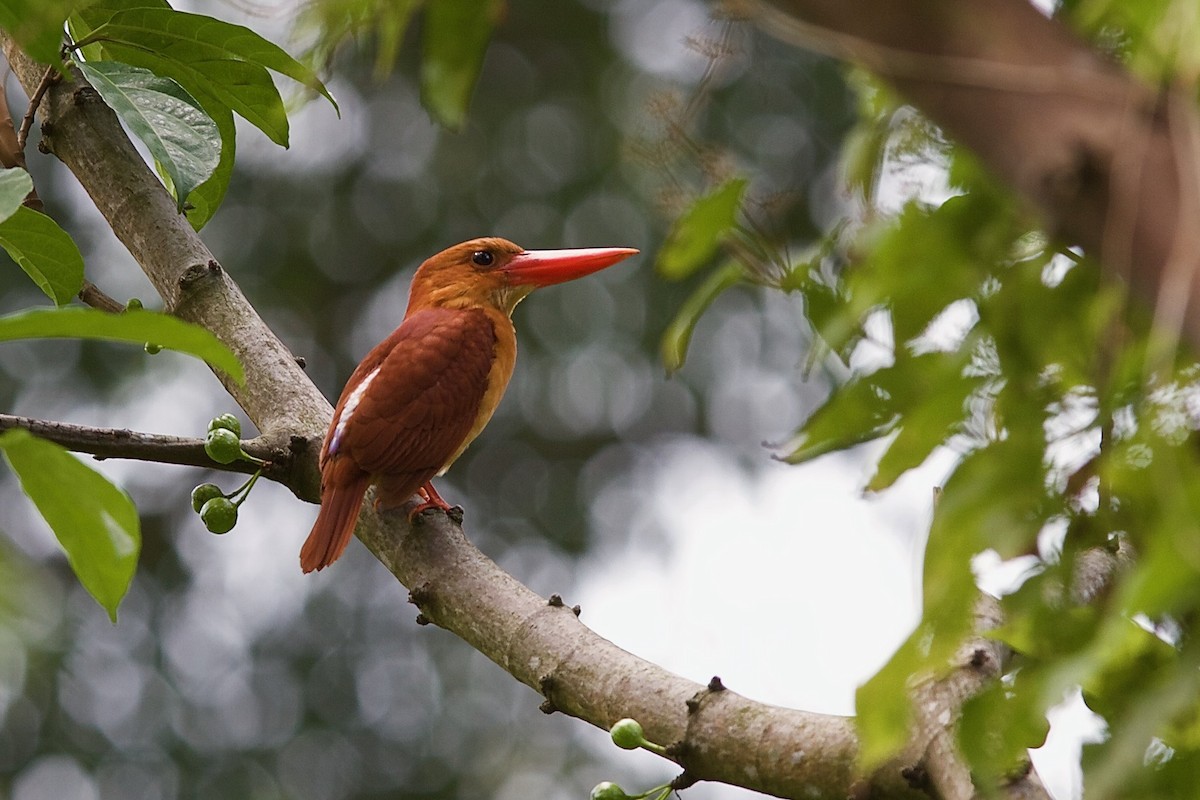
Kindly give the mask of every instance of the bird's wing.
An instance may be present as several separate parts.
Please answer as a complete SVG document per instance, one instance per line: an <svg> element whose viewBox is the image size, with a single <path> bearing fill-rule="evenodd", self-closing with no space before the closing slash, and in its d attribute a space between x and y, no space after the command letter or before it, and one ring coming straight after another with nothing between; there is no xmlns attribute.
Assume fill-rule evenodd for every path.
<svg viewBox="0 0 1200 800"><path fill-rule="evenodd" d="M411 315L362 362L339 401L322 456L323 463L334 457L349 457L362 471L376 475L437 473L456 452L471 431L484 396L495 357L496 335L492 320L480 309L423 309Z"/></svg>

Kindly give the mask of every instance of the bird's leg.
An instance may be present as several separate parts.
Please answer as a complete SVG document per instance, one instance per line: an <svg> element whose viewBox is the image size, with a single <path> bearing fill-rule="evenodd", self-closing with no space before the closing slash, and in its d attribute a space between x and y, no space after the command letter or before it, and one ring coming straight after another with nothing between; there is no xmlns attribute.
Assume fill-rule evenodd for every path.
<svg viewBox="0 0 1200 800"><path fill-rule="evenodd" d="M409 513L409 517L410 521L422 512L429 509L434 508L438 509L444 512L450 512L452 508L440 495L434 487L431 481L428 481L417 489L417 493L420 497L422 502L413 508Z"/></svg>

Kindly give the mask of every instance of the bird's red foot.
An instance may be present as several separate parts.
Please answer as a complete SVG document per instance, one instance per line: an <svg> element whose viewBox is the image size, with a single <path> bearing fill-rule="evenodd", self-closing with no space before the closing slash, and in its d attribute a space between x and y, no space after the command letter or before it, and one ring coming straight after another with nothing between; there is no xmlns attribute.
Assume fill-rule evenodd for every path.
<svg viewBox="0 0 1200 800"><path fill-rule="evenodd" d="M440 495L433 486L431 482L427 482L416 491L422 502L411 509L408 515L410 522L423 512L430 509L437 509L447 513L451 512L452 508Z"/></svg>

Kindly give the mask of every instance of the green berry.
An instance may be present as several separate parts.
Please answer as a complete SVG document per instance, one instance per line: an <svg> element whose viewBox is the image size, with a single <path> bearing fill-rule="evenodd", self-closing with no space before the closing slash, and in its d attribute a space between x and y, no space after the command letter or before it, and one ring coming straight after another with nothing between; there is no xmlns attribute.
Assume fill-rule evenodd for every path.
<svg viewBox="0 0 1200 800"><path fill-rule="evenodd" d="M645 741L643 728L636 720L629 718L620 720L611 727L610 734L613 742L622 749L631 750L639 748Z"/></svg>
<svg viewBox="0 0 1200 800"><path fill-rule="evenodd" d="M218 428L209 432L205 445L205 450L209 457L220 464L228 464L242 457L241 443L237 434L225 428Z"/></svg>
<svg viewBox="0 0 1200 800"><path fill-rule="evenodd" d="M147 354L154 355L159 353L163 348L159 345L152 343L148 342L144 345L144 349Z"/></svg>
<svg viewBox="0 0 1200 800"><path fill-rule="evenodd" d="M125 306L125 311L139 310L143 310L143 304L141 300L135 297L128 300Z"/></svg>
<svg viewBox="0 0 1200 800"><path fill-rule="evenodd" d="M625 800L629 797L621 787L615 783L606 781L598 784L592 789L590 796L591 800Z"/></svg>
<svg viewBox="0 0 1200 800"><path fill-rule="evenodd" d="M206 501L200 511L201 520L209 531L215 534L223 534L232 529L236 524L238 512L236 505L224 497L216 497Z"/></svg>
<svg viewBox="0 0 1200 800"><path fill-rule="evenodd" d="M225 413L211 419L207 427L210 432L219 429L226 429L231 431L237 436L241 437L241 426L239 421L232 413Z"/></svg>
<svg viewBox="0 0 1200 800"><path fill-rule="evenodd" d="M199 485L192 490L191 498L193 509L198 514L207 501L218 497L222 497L225 495L217 485L209 483Z"/></svg>

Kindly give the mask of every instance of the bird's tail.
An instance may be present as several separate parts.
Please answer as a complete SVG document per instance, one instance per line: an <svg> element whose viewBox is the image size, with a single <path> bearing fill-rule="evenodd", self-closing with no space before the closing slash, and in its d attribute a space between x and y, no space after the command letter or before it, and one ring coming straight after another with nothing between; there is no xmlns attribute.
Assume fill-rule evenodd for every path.
<svg viewBox="0 0 1200 800"><path fill-rule="evenodd" d="M320 511L312 529L301 550L300 563L304 573L320 570L336 561L342 554L353 535L362 501L370 482L370 475L361 473L347 480L336 483L323 494Z"/></svg>

